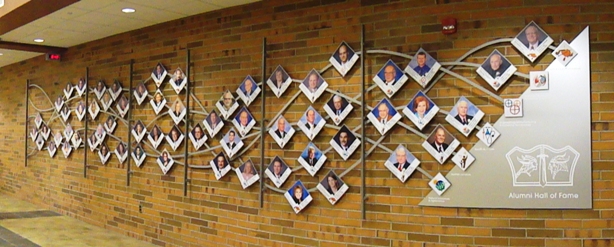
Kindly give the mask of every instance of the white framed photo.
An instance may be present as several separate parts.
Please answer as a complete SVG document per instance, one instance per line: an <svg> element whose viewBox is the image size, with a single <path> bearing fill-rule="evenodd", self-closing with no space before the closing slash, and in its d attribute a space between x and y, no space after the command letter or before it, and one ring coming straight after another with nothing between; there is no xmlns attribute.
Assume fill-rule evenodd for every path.
<svg viewBox="0 0 614 247"><path fill-rule="evenodd" d="M471 132L478 124L485 114L475 105L465 97L461 96L453 108L449 112L445 119L449 123L465 136L468 136Z"/></svg>
<svg viewBox="0 0 614 247"><path fill-rule="evenodd" d="M326 155L314 144L310 142L300 155L298 159L299 164L301 164L306 171L313 177L321 168L327 159Z"/></svg>
<svg viewBox="0 0 614 247"><path fill-rule="evenodd" d="M392 152L390 156L385 162L385 167L396 177L403 183L407 182L406 181L416 169L419 166L420 162L407 148L400 144L399 144L396 149Z"/></svg>
<svg viewBox="0 0 614 247"><path fill-rule="evenodd" d="M379 102L375 106L372 111L368 113L367 117L371 122L378 132L382 135L386 134L389 130L393 128L398 121L402 118L401 114L398 112L388 99L384 98Z"/></svg>
<svg viewBox="0 0 614 247"><path fill-rule="evenodd" d="M305 208L313 199L308 191L305 187L300 180L299 180L294 183L290 189L285 192L284 196L292 207L293 211L297 214Z"/></svg>
<svg viewBox="0 0 614 247"><path fill-rule="evenodd" d="M284 148L284 147L289 141L292 137L294 135L295 131L292 127L282 115L281 114L275 122L276 124L271 128L270 128L268 132L275 141L279 146L280 148Z"/></svg>
<svg viewBox="0 0 614 247"><path fill-rule="evenodd" d="M235 171L240 181L242 188L245 189L249 187L259 180L260 178L258 171L255 166L251 160L252 159L248 159L247 161L237 168L236 167Z"/></svg>
<svg viewBox="0 0 614 247"><path fill-rule="evenodd" d="M317 188L327 200L331 205L335 205L340 199L347 191L350 187L331 169L328 174L318 183Z"/></svg>
<svg viewBox="0 0 614 247"><path fill-rule="evenodd" d="M442 66L427 52L424 49L420 48L416 53L413 58L410 62L405 69L405 72L415 81L424 88L428 85L434 76L439 70Z"/></svg>
<svg viewBox="0 0 614 247"><path fill-rule="evenodd" d="M255 99L259 94L261 91L260 86L259 88L255 81L251 76L252 75L248 75L243 81L240 85L236 92L240 99L244 102L246 106L249 106Z"/></svg>
<svg viewBox="0 0 614 247"><path fill-rule="evenodd" d="M329 143L333 148L341 157L343 160L347 160L356 150L360 146L361 142L346 125L343 125L334 137L330 141Z"/></svg>
<svg viewBox="0 0 614 247"><path fill-rule="evenodd" d="M292 173L292 169L278 156L276 156L271 162L268 167L265 171L265 173L267 176L273 183L277 188L280 188L290 175Z"/></svg>
<svg viewBox="0 0 614 247"><path fill-rule="evenodd" d="M315 138L322 129L326 123L326 120L310 105L302 116L297 123L298 126L305 135L311 140Z"/></svg>
<svg viewBox="0 0 614 247"><path fill-rule="evenodd" d="M276 96L278 98L280 98L288 88L292 82L292 78L289 75L284 69L281 65L278 65L267 81L267 84L271 90Z"/></svg>
<svg viewBox="0 0 614 247"><path fill-rule="evenodd" d="M373 80L386 95L389 98L393 96L405 83L408 79L407 75L390 59L389 59L383 67L379 71L374 77Z"/></svg>
<svg viewBox="0 0 614 247"><path fill-rule="evenodd" d="M553 42L553 39L546 33L533 21L532 21L524 27L515 37L510 43L522 54L533 63Z"/></svg>
<svg viewBox="0 0 614 247"><path fill-rule="evenodd" d="M498 90L505 84L512 75L516 72L517 68L501 53L495 49L484 62L479 68L478 66L477 72L493 89Z"/></svg>
<svg viewBox="0 0 614 247"><path fill-rule="evenodd" d="M343 77L345 77L349 71L350 71L354 64L358 61L359 57L349 45L344 41L342 42L329 59L329 61L333 66L341 75Z"/></svg>

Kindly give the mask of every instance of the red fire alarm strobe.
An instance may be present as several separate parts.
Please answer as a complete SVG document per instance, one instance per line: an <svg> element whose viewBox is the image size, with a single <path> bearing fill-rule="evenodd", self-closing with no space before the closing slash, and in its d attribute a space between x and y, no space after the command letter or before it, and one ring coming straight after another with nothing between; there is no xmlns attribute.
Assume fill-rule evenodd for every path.
<svg viewBox="0 0 614 247"><path fill-rule="evenodd" d="M60 61L61 59L61 54L57 53L46 53L45 58L47 59L45 60L52 61Z"/></svg>
<svg viewBox="0 0 614 247"><path fill-rule="evenodd" d="M452 34L456 33L457 27L457 21L455 18L447 17L449 18L444 18L442 21L442 33L445 34Z"/></svg>

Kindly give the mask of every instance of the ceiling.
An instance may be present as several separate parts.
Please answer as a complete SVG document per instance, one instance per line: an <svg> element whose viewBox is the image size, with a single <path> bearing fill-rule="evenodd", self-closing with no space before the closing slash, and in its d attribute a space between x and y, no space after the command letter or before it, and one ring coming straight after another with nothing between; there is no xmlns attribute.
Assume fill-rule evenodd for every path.
<svg viewBox="0 0 614 247"><path fill-rule="evenodd" d="M260 1L258 0L120 0L5 0L5 7L0 7L0 29L13 29L7 32L0 32L0 68L18 62L41 55L55 48L66 48L121 33L153 25L202 13L239 5ZM9 27L2 27L2 21L6 23L11 14L20 21L24 23L15 28ZM50 9L49 13L36 13L41 11L41 4L46 4L54 1L56 5L43 7L43 9ZM122 8L134 8L136 12L127 14L122 12ZM23 13L33 13L30 21ZM38 38L45 39L42 44L33 41ZM63 1L64 5L58 3Z"/></svg>

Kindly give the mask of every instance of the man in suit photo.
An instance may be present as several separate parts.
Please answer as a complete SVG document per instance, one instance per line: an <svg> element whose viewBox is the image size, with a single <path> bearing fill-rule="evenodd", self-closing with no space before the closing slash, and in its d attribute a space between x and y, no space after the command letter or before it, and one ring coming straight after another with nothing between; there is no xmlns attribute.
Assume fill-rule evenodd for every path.
<svg viewBox="0 0 614 247"><path fill-rule="evenodd" d="M252 80L248 78L248 79L245 80L243 89L242 90L242 91L246 97L251 97L254 91L254 84Z"/></svg>
<svg viewBox="0 0 614 247"><path fill-rule="evenodd" d="M410 165L409 161L408 163L407 160L407 155L404 147L398 147L395 151L396 158L397 162L393 165L400 171L407 169Z"/></svg>
<svg viewBox="0 0 614 247"><path fill-rule="evenodd" d="M384 81L385 85L390 86L394 85L396 82L396 67L390 64L384 68Z"/></svg>
<svg viewBox="0 0 614 247"><path fill-rule="evenodd" d="M392 119L392 117L389 113L389 109L388 105L384 102L381 102L377 108L378 110L378 117L377 119L379 123L385 124Z"/></svg>
<svg viewBox="0 0 614 247"><path fill-rule="evenodd" d="M524 31L527 42L525 45L530 50L535 50L541 43L539 30L534 25L530 25Z"/></svg>
<svg viewBox="0 0 614 247"><path fill-rule="evenodd" d="M502 76L509 66L509 64L508 63L504 63L502 56L496 53L494 53L489 57L489 62L487 66L483 66L486 72L494 79L496 79Z"/></svg>
<svg viewBox="0 0 614 247"><path fill-rule="evenodd" d="M286 130L285 132L286 120L282 117L280 117L277 122L277 130L275 130L275 134L277 135L279 139L283 140L286 135L287 135Z"/></svg>
<svg viewBox="0 0 614 247"><path fill-rule="evenodd" d="M318 160L316 156L316 151L314 147L312 146L311 145L308 149L308 154L306 159L305 159L309 166L313 167L317 164Z"/></svg>
<svg viewBox="0 0 614 247"><path fill-rule="evenodd" d="M227 146L228 146L230 150L232 150L236 147L235 138L236 134L234 130L231 130L228 134L228 139Z"/></svg>
<svg viewBox="0 0 614 247"><path fill-rule="evenodd" d="M439 127L436 129L434 141L431 144L431 145L438 153L442 153L448 148L448 144L446 143L445 142L446 136L446 132L443 127Z"/></svg>
<svg viewBox="0 0 614 247"><path fill-rule="evenodd" d="M473 117L474 116L466 114L468 113L468 104L466 101L462 100L457 104L457 109L458 113L457 114L454 118L460 123L463 125L468 125L469 123L473 118Z"/></svg>
<svg viewBox="0 0 614 247"><path fill-rule="evenodd" d="M344 74L345 74L350 70L351 66L348 62L349 55L347 46L344 44L340 46L338 50L339 60L340 60L339 63L341 66L341 73Z"/></svg>
<svg viewBox="0 0 614 247"><path fill-rule="evenodd" d="M336 116L340 116L343 111L344 107L343 106L343 101L340 95L334 95L333 98L333 110Z"/></svg>

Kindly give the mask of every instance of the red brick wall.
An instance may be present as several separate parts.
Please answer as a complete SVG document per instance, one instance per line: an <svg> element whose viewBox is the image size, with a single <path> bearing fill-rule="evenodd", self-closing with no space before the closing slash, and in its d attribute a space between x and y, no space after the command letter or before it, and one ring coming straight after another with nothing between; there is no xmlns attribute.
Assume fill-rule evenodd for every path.
<svg viewBox="0 0 614 247"><path fill-rule="evenodd" d="M610 246L614 231L610 230L613 217L614 147L614 77L611 69L614 64L614 4L607 1L376 1L287 1L271 0L181 19L70 48L62 62L46 62L42 56L0 69L0 152L0 192L18 197L85 221L163 246L289 246L296 245L319 246L454 246L458 245L563 246ZM103 166L95 154L88 151L88 171L84 179L84 149L77 150L67 160L58 153L52 160L45 152L34 152L31 140L28 151L24 151L26 106L32 117L37 107L42 111L51 106L44 93L54 100L68 81L74 83L89 70L91 87L100 78L109 84L117 78L128 88L130 59L134 59L134 83L145 80L159 61L168 68L186 67L186 48L191 50L190 76L193 80L195 96L209 112L225 88L234 91L248 73L261 82L262 37L267 37L267 77L279 63L296 79L303 79L312 68L321 69L328 65L328 58L343 39L359 51L361 24L365 26L366 47L412 54L421 46L441 62L452 61L471 49L487 41L515 36L529 21L536 21L556 42L571 40L588 25L591 29L592 75L593 184L594 210L530 210L438 208L416 206L429 191L426 176L416 173L403 185L380 164L389 155L378 147L366 160L366 220L362 220L359 165L342 178L351 188L334 208L317 191L311 192L315 200L299 215L294 214L281 194L264 190L264 207L260 208L258 183L243 191L234 172L217 182L210 169L188 169L188 196L183 196L184 166L176 165L165 177L151 156L141 168L134 167L130 187L126 183L127 162L120 165L114 156ZM445 76L428 94L444 109L450 108L459 95L467 96L486 113L491 122L503 113L498 103L460 80ZM421 138L397 125L382 144L391 149L403 142L422 162L421 166L432 175L450 170L454 164L438 165L419 145ZM543 69L553 59L546 53L533 67L508 44L497 44L471 55L465 61L479 63L495 48L503 52L522 72ZM347 161L333 154L315 178L302 169L295 172L284 187L299 179L312 189L330 168L340 174L360 159L358 152ZM290 166L299 166L295 159L309 141L298 131L283 151L266 134L265 141L266 165L274 155L282 156ZM359 96L361 71L356 66L344 80L331 68L322 73L332 89L339 89L351 96ZM390 57L403 67L410 61L386 55L367 55L365 80L370 84L374 75ZM266 117L271 119L299 88L294 84L282 99L271 97L266 100ZM283 115L291 122L296 122L310 103L304 96L299 96ZM394 105L405 104L420 87L410 80L394 98ZM459 19L459 32L446 37L440 33L440 20L450 16ZM501 95L518 95L527 88L524 79L513 77ZM150 123L154 117L150 106L137 106L132 117ZM322 149L326 149L335 130L327 127L314 141ZM189 164L202 165L212 159L213 153L191 154ZM244 156L260 164L260 146L257 140ZM457 67L454 71L485 86L472 69ZM45 111L42 116L55 129L64 127L51 111ZM378 88L364 96L370 107L384 96ZM352 128L359 125L360 112L356 109L345 122ZM26 79L42 87L30 89L30 104L25 102ZM114 135L126 140L128 134L126 124L121 122ZM262 119L259 99L249 107L257 120ZM166 131L170 130L171 118L155 120ZM380 136L370 125L366 130L368 138L376 139ZM457 136L469 148L477 139ZM318 110L330 96L327 92L314 106ZM166 84L167 102L177 97ZM70 123L77 129L85 126L73 116ZM190 109L203 111L191 98ZM117 140L108 137L108 145L114 149ZM204 116L196 113L193 120L202 121ZM31 153L27 168L23 157ZM209 145L218 146L218 140L209 140ZM107 118L104 114L89 126ZM150 80L148 87L151 93L155 87ZM443 124L443 115L433 121ZM432 125L422 132L431 133ZM183 154L183 147L173 154Z"/></svg>

